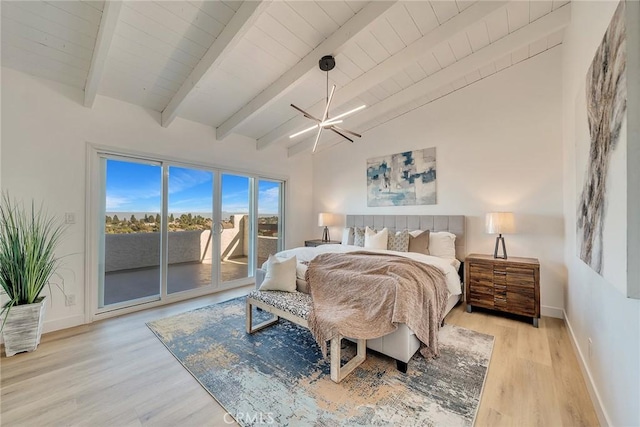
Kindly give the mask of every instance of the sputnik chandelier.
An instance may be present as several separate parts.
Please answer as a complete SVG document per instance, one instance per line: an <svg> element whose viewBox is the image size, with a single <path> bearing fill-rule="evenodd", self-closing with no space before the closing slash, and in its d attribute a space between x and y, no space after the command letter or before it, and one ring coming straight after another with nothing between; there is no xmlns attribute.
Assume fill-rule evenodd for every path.
<svg viewBox="0 0 640 427"><path fill-rule="evenodd" d="M362 105L339 115L334 117L329 117L329 110L336 87L335 83L329 93L329 85L328 72L335 67L335 61L333 57L329 55L321 58L319 62L319 68L326 73L326 80L327 98L325 110L321 120L317 118L298 107L293 104L290 106L303 114L303 116L316 122L316 124L310 127L293 134L289 138L291 139L316 129L318 130L312 152L316 151L321 134L325 129L330 130L353 143L353 139L347 136L347 134L360 138L360 134L351 131L338 126L336 126L344 121L341 119L351 114L366 108L366 105Z"/></svg>

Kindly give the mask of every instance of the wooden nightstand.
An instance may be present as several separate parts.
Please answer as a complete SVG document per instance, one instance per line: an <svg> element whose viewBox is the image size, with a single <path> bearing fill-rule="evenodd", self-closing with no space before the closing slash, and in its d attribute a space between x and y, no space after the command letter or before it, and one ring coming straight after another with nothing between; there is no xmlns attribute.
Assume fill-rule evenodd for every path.
<svg viewBox="0 0 640 427"><path fill-rule="evenodd" d="M481 307L514 314L532 317L534 327L538 327L538 320L540 316L539 277L539 261L534 258L511 257L506 260L502 259L496 259L490 255L470 254L465 261L465 294L468 312L472 312L472 306Z"/></svg>
<svg viewBox="0 0 640 427"><path fill-rule="evenodd" d="M330 241L326 242L321 240L322 239L316 239L312 240L306 240L305 242L305 246L308 247L315 247L327 244L339 244L342 242L338 241Z"/></svg>

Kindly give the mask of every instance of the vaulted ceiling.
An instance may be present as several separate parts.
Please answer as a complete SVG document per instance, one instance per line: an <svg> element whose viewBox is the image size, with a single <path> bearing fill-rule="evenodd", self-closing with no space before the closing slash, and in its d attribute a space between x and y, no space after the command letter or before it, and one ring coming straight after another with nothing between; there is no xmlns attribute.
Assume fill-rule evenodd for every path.
<svg viewBox="0 0 640 427"><path fill-rule="evenodd" d="M334 55L337 65L329 74L330 83L338 86L331 107L332 117L364 103L367 108L346 118L344 126L365 135L367 130L561 44L564 27L570 22L570 4L566 1L374 1L86 1L2 1L2 65L85 90L85 106L91 108L97 93L161 112L161 126L169 126L177 116L215 127L219 140L234 132L256 139L257 150L286 146L290 156L311 150L315 135L306 134L290 140L289 135L309 126L310 122L290 107L291 102L320 117L326 101L326 74L318 69L318 60L325 55ZM327 134L320 143L325 148L344 140Z"/></svg>

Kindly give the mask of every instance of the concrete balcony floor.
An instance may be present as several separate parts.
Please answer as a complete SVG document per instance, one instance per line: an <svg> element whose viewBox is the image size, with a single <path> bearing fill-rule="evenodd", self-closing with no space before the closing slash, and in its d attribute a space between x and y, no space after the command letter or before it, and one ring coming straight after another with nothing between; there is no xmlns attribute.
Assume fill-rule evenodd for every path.
<svg viewBox="0 0 640 427"><path fill-rule="evenodd" d="M159 267L142 268L109 272L105 274L105 287L104 304L108 305L150 296L159 295L160 271ZM193 262L191 263L169 264L167 285L169 294L211 285L211 275L212 265L207 263ZM221 282L225 282L248 277L248 261L247 257L241 257L221 262ZM264 260L259 260L260 266Z"/></svg>

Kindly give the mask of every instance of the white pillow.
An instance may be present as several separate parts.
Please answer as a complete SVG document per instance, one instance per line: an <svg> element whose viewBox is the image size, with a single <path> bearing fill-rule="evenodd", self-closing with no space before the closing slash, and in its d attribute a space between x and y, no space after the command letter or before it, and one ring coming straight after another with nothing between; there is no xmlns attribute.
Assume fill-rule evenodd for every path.
<svg viewBox="0 0 640 427"><path fill-rule="evenodd" d="M304 263L297 263L296 270L296 275L297 279L304 280L306 279L306 274L308 267L308 265Z"/></svg>
<svg viewBox="0 0 640 427"><path fill-rule="evenodd" d="M266 270L265 278L260 287L259 290L263 291L268 290L276 291L296 292L296 267L297 263L296 256L290 258L282 259L278 258L274 255L270 255L266 263Z"/></svg>
<svg viewBox="0 0 640 427"><path fill-rule="evenodd" d="M388 228L383 228L380 232L376 232L368 227L366 227L365 232L365 239L364 248L373 249L387 249L388 239Z"/></svg>
<svg viewBox="0 0 640 427"><path fill-rule="evenodd" d="M346 227L348 228L344 228L342 238L341 244L344 245L354 245L354 238L355 236L354 229L350 227Z"/></svg>
<svg viewBox="0 0 640 427"><path fill-rule="evenodd" d="M456 236L454 234L447 232L430 232L429 243L429 251L430 255L448 259L455 259L455 240Z"/></svg>

